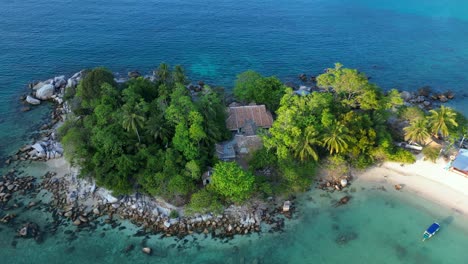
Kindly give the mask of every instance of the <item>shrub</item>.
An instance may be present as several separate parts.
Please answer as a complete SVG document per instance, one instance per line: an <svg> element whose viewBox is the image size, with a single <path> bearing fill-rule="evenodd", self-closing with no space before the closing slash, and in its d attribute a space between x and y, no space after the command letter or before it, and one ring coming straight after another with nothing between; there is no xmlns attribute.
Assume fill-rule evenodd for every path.
<svg viewBox="0 0 468 264"><path fill-rule="evenodd" d="M427 159L435 163L440 153L441 148L440 147L436 147L426 146L422 151L422 152L424 155L425 159Z"/></svg>
<svg viewBox="0 0 468 264"><path fill-rule="evenodd" d="M411 121L424 118L425 116L424 111L419 108L420 107L415 106L407 107L406 106L400 108L399 115L400 118L406 120Z"/></svg>
<svg viewBox="0 0 468 264"><path fill-rule="evenodd" d="M210 212L215 213L220 213L222 210L222 205L217 195L209 190L205 188L200 190L192 195L190 202L187 207L187 213L206 213Z"/></svg>
<svg viewBox="0 0 468 264"><path fill-rule="evenodd" d="M179 214L177 210L171 210L170 214L169 215L170 218L178 218L179 216Z"/></svg>
<svg viewBox="0 0 468 264"><path fill-rule="evenodd" d="M249 172L244 171L237 163L233 162L220 162L215 165L213 174L211 178L212 180L212 186L215 191L229 200L236 202L240 202L244 201L249 198L253 190L254 176Z"/></svg>
<svg viewBox="0 0 468 264"><path fill-rule="evenodd" d="M261 148L253 153L253 156L249 162L249 168L252 170L256 170L265 168L276 165L277 163L276 155L273 151L269 151L265 148Z"/></svg>
<svg viewBox="0 0 468 264"><path fill-rule="evenodd" d="M416 161L414 155L409 151L404 149L398 148L395 153L387 155L388 160L396 162L407 163L409 163L410 164L415 162Z"/></svg>

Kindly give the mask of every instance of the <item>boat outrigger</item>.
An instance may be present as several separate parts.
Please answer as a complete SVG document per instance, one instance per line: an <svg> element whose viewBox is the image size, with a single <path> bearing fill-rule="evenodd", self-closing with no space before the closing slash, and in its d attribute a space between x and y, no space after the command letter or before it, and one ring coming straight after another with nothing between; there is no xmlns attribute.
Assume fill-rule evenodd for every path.
<svg viewBox="0 0 468 264"><path fill-rule="evenodd" d="M425 240L430 238L440 229L440 225L436 222L434 222L431 226L430 225L424 233L423 232L423 237L422 241L426 241Z"/></svg>

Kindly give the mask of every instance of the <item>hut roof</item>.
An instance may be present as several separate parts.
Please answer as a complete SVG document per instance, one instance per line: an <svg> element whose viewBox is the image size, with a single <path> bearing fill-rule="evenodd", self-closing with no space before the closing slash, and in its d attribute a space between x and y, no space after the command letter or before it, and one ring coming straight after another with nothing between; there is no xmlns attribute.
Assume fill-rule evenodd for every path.
<svg viewBox="0 0 468 264"><path fill-rule="evenodd" d="M456 169L457 170L466 174L468 174L468 149L460 149L458 154L452 164L452 168Z"/></svg>
<svg viewBox="0 0 468 264"><path fill-rule="evenodd" d="M273 118L270 112L266 109L265 105L250 105L248 106L237 106L228 108L228 117L226 121L227 128L232 131L244 127L245 123L249 121L253 121L257 127L267 128L271 127L273 122Z"/></svg>

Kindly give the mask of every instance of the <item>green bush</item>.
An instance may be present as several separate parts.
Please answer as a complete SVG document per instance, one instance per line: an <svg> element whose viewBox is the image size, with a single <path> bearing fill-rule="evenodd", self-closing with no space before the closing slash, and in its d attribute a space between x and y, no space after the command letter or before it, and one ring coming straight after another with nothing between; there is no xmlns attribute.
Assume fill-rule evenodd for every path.
<svg viewBox="0 0 468 264"><path fill-rule="evenodd" d="M275 154L273 151L269 151L265 148L261 148L253 153L253 155L250 161L249 162L249 168L252 170L256 170L266 168L271 166L275 166L277 163L277 159Z"/></svg>
<svg viewBox="0 0 468 264"><path fill-rule="evenodd" d="M398 116L402 119L406 120L411 121L419 119L425 118L425 115L423 110L416 106L406 107L408 106L404 106L399 108Z"/></svg>
<svg viewBox="0 0 468 264"><path fill-rule="evenodd" d="M216 194L205 188L200 190L192 195L190 202L187 207L187 213L206 213L210 212L215 213L220 213L223 207L219 199Z"/></svg>
<svg viewBox="0 0 468 264"><path fill-rule="evenodd" d="M313 178L315 174L316 164L312 162L307 162L303 163L290 159L292 160L284 160L279 163L279 169L283 179L282 185L286 188L282 191L289 192L302 192L308 189L311 185Z"/></svg>
<svg viewBox="0 0 468 264"><path fill-rule="evenodd" d="M169 215L170 218L178 218L179 216L179 214L177 210L171 210L170 214Z"/></svg>
<svg viewBox="0 0 468 264"><path fill-rule="evenodd" d="M231 201L240 203L251 197L252 191L253 191L254 177L252 173L245 171L235 162L218 162L214 167L214 172L211 178L211 185L214 191Z"/></svg>
<svg viewBox="0 0 468 264"><path fill-rule="evenodd" d="M387 154L387 156L388 160L396 162L406 163L410 163L409 164L416 162L415 157L410 151L404 149L398 148L395 153L391 154Z"/></svg>
<svg viewBox="0 0 468 264"><path fill-rule="evenodd" d="M435 163L440 153L441 148L440 147L436 147L426 146L422 151L422 152L424 155L425 159L427 159Z"/></svg>

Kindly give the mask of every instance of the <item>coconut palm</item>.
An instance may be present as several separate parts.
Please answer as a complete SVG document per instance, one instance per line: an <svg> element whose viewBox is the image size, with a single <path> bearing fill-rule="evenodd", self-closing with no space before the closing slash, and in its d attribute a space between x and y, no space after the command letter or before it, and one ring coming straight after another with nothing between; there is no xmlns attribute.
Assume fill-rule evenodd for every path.
<svg viewBox="0 0 468 264"><path fill-rule="evenodd" d="M330 151L330 154L343 152L347 150L348 148L348 143L350 139L350 135L347 135L347 130L345 126L340 123L336 123L331 126L331 128L325 134L322 139L322 145Z"/></svg>
<svg viewBox="0 0 468 264"><path fill-rule="evenodd" d="M169 65L165 63L161 63L155 73L157 76L159 81L164 84L168 82L170 80L171 74L169 69Z"/></svg>
<svg viewBox="0 0 468 264"><path fill-rule="evenodd" d="M456 113L450 108L442 105L439 110L430 110L429 120L429 124L430 130L435 136L439 134L443 137L449 136L449 126L457 127L458 125L456 121Z"/></svg>
<svg viewBox="0 0 468 264"><path fill-rule="evenodd" d="M132 107L127 104L123 106L122 127L128 131L134 131L138 138L138 140L141 144L141 141L138 129L142 127L146 118L142 115L141 111L139 111L138 106Z"/></svg>
<svg viewBox="0 0 468 264"><path fill-rule="evenodd" d="M180 65L176 65L172 74L172 79L173 77L174 82L184 84L186 84L187 80L184 70Z"/></svg>
<svg viewBox="0 0 468 264"><path fill-rule="evenodd" d="M168 143L171 131L168 125L165 121L162 114L158 114L149 118L147 122L146 129L153 137L155 140L159 140L161 142L165 145Z"/></svg>
<svg viewBox="0 0 468 264"><path fill-rule="evenodd" d="M315 145L319 144L318 137L318 132L311 126L305 128L303 133L299 136L299 139L297 143L294 148L295 155L302 161L309 160L307 159L312 158L316 161L319 159L318 155L314 147L314 145Z"/></svg>
<svg viewBox="0 0 468 264"><path fill-rule="evenodd" d="M409 126L403 128L404 132L404 139L410 142L416 142L421 144L425 144L426 140L430 137L430 133L428 127L428 121L425 119L416 119L411 122Z"/></svg>

